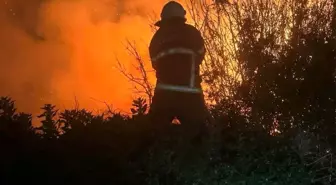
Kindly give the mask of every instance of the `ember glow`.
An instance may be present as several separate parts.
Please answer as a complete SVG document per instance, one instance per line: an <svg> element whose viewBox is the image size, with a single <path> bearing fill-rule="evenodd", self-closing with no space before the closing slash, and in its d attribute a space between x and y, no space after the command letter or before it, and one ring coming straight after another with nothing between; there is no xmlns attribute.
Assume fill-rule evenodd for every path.
<svg viewBox="0 0 336 185"><path fill-rule="evenodd" d="M141 54L147 57L147 49L152 33L149 27L151 15L157 15L166 1L138 0L48 0L0 0L0 22L1 26L0 35L0 96L7 95L16 100L19 110L37 113L44 103L51 103L56 105L60 108L73 108L77 99L80 107L96 110L106 108L105 102L120 110L128 111L132 98L131 84L123 77L115 67L117 65L116 57L128 67L133 59L127 52L125 48L125 39L137 41Z"/></svg>

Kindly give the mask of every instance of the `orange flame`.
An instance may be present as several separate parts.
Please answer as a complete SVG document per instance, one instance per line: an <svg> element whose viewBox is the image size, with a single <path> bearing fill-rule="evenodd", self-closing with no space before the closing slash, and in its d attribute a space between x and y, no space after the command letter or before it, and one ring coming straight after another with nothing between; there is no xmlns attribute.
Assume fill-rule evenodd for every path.
<svg viewBox="0 0 336 185"><path fill-rule="evenodd" d="M130 61L134 59L126 53L124 42L126 38L135 41L141 46L140 53L147 55L147 47L152 35L149 25L151 21L148 16L153 13L157 15L166 1L138 0L80 0L76 1L56 0L41 2L41 0L7 0L0 3L0 22L1 26L0 35L1 46L0 51L0 86L1 84L0 95L9 95L15 99L20 110L36 113L44 102L55 104L60 108L73 108L76 99L81 107L96 110L106 108L105 102L124 111L128 111L132 98L132 93L130 84L119 72L115 67L117 65L116 57L127 66L130 66Z"/></svg>

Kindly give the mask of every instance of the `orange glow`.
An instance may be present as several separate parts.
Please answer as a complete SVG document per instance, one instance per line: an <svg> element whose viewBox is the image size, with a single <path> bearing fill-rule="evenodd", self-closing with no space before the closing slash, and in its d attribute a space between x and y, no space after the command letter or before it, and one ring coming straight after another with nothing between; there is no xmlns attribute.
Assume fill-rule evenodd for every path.
<svg viewBox="0 0 336 185"><path fill-rule="evenodd" d="M0 22L1 26L0 35L1 44L0 49L0 96L8 95L16 99L19 110L36 113L44 102L55 104L60 108L73 108L77 99L79 106L93 110L106 108L105 102L120 110L128 112L132 98L131 85L119 72L115 67L117 65L116 56L128 67L133 59L125 49L125 39L137 41L141 54L147 56L147 49L152 33L149 25L151 21L148 15L158 14L166 0L157 1L147 0L80 0L74 1L60 0L45 1L44 5L38 0L6 0L0 3ZM33 32L38 36L45 37L44 41L29 35Z"/></svg>

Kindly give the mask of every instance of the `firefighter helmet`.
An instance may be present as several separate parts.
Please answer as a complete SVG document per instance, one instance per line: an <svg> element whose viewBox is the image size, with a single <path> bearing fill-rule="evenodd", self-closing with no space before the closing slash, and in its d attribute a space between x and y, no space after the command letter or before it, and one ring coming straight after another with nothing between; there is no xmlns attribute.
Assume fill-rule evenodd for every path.
<svg viewBox="0 0 336 185"><path fill-rule="evenodd" d="M156 23L157 26L159 26L163 20L164 21L174 18L180 18L186 21L185 14L186 16L186 11L181 4L175 1L171 1L164 5L164 6L161 12L161 20Z"/></svg>

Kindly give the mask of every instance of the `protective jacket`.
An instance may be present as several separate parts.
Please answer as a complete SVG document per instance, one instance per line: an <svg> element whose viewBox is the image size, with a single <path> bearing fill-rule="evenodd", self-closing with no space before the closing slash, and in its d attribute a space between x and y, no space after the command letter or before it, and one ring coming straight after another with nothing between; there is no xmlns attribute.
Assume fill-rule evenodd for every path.
<svg viewBox="0 0 336 185"><path fill-rule="evenodd" d="M176 20L172 19L172 20L160 24L160 27L153 37L149 47L149 51L152 63L152 67L156 70L157 84L157 88L164 89L168 89L175 91L194 93L201 93L201 79L199 73L199 67L203 59L205 54L204 41L199 31L194 27L185 23L181 20Z"/></svg>
<svg viewBox="0 0 336 185"><path fill-rule="evenodd" d="M185 23L184 19L172 19L159 24L160 27L154 35L149 46L149 50L152 63L152 66L156 71L157 82L152 103L150 110L152 117L156 122L165 120L170 122L176 116L182 123L191 123L195 126L195 122L204 122L206 115L206 109L203 94L201 87L201 78L199 72L199 68L205 55L204 42L200 32L194 27Z"/></svg>

